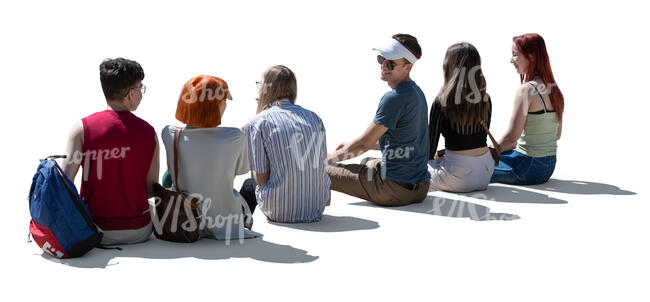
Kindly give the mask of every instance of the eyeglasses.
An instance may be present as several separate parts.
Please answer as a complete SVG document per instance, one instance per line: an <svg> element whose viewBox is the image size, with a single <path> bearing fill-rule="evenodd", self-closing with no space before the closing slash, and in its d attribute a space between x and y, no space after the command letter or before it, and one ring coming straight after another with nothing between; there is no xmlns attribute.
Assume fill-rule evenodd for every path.
<svg viewBox="0 0 650 302"><path fill-rule="evenodd" d="M256 81L256 86L258 90L262 87L263 83L262 82Z"/></svg>
<svg viewBox="0 0 650 302"><path fill-rule="evenodd" d="M130 91L130 90L134 89L139 88L141 92L141 94L145 94L146 90L146 86L144 84L139 87L132 87L128 90L127 91L127 92L125 96L126 97Z"/></svg>
<svg viewBox="0 0 650 302"><path fill-rule="evenodd" d="M377 58L378 63L381 65L385 62L386 62L386 66L388 70L393 70L396 65L397 67L397 63L395 61L386 59L380 55L378 55ZM405 65L408 63L405 63L401 65Z"/></svg>

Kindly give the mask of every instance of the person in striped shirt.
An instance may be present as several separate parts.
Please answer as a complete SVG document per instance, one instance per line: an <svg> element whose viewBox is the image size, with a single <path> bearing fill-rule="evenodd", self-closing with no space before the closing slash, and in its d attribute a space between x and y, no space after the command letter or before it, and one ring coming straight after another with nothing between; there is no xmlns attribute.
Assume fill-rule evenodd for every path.
<svg viewBox="0 0 650 302"><path fill-rule="evenodd" d="M331 189L386 206L397 206L420 202L425 198L428 190L430 175L427 169L429 151L427 105L425 97L418 85L410 79L410 72L414 64L421 56L421 48L416 38L407 34L395 34L384 46L373 49L379 52L377 59L381 67L381 78L393 89L385 94L380 101L374 118L363 134L352 141L340 144L334 152L328 155L328 163L327 172L331 179ZM338 164L339 161L355 158L372 148L382 151L382 159L365 159L359 164Z"/></svg>
<svg viewBox="0 0 650 302"><path fill-rule="evenodd" d="M278 65L268 68L264 73L261 82L257 82L259 95L257 113L244 127L253 178L246 181L243 188L254 188L258 206L270 221L291 223L320 221L324 208L330 197L330 180L325 170L327 163L325 128L322 121L318 115L295 104L297 93L297 83L294 73L285 66Z"/></svg>

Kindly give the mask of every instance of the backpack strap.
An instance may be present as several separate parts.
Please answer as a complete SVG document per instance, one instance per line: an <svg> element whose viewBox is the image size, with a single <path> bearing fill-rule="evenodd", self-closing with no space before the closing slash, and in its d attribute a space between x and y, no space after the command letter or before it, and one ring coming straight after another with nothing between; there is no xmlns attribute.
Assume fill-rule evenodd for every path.
<svg viewBox="0 0 650 302"><path fill-rule="evenodd" d="M179 175L178 161L179 143L180 134L181 130L180 128L176 128L174 132L174 156L173 154L174 160L173 158L174 164L174 185L177 192L182 192L179 187L178 183L179 183L178 175Z"/></svg>
<svg viewBox="0 0 650 302"><path fill-rule="evenodd" d="M68 182L68 178L55 160L51 159L54 163L55 168L66 188L78 212L79 212L90 229L100 236L99 240L101 243L101 237L103 237L103 233L99 230L86 210L86 209L79 198L76 198L76 194L73 192L72 187ZM98 244L96 248L104 249L123 250L119 247L108 247ZM61 157L47 157L50 158L65 158L65 156Z"/></svg>
<svg viewBox="0 0 650 302"><path fill-rule="evenodd" d="M76 194L73 191L68 181L67 177L58 164L54 160L54 166L61 179L67 190L76 208L81 215L88 226L90 228L98 234L98 231L96 226L87 212L84 206L78 198L76 198Z"/></svg>
<svg viewBox="0 0 650 302"><path fill-rule="evenodd" d="M117 250L122 251L122 248L120 247L111 247L102 245L99 245L95 247L100 249L107 250Z"/></svg>

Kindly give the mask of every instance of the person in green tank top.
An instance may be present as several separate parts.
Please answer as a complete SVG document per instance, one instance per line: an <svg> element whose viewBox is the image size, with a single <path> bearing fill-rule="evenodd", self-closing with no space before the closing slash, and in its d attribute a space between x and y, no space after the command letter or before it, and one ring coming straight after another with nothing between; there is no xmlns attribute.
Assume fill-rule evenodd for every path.
<svg viewBox="0 0 650 302"><path fill-rule="evenodd" d="M540 35L533 33L513 37L511 62L520 76L521 85L518 90L515 97L513 112L508 129L499 142L504 152L500 155L500 163L495 169L491 179L491 183L501 183L527 185L546 182L554 172L556 162L557 142L561 137L564 106L564 98L553 76L544 40Z"/></svg>

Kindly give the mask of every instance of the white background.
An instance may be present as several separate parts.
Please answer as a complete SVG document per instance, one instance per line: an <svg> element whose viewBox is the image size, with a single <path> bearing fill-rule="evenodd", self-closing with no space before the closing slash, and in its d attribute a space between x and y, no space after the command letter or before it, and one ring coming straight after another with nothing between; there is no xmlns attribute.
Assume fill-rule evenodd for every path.
<svg viewBox="0 0 650 302"><path fill-rule="evenodd" d="M0 3L0 82L4 136L2 140L2 181L6 189L2 220L2 293L11 299L100 300L130 300L138 296L165 299L295 299L310 300L355 299L406 300L410 298L449 300L588 300L647 301L649 207L647 202L648 78L648 9L636 1L598 2L548 1L528 2L448 1L444 3L396 1L321 1L317 2L241 1L184 2L82 1L24 1ZM283 63L296 73L299 87L297 103L320 114L326 126L329 150L361 133L372 120L379 98L390 88L379 79L379 67L371 50L397 32L416 35L423 49L422 59L413 67L412 78L424 91L430 105L442 84L442 62L447 46L465 40L478 47L493 104L492 131L498 137L506 130L519 77L509 62L512 36L535 31L545 38L555 78L565 97L566 108L563 137L559 142L558 164L552 181L547 185L528 187L490 186L487 200L439 192L430 195L520 216L514 221L486 221L431 215L432 199L416 206L399 209L369 207L358 199L336 193L321 224L288 226L271 225L258 210L255 229L266 236L241 245L205 240L187 246L156 241L127 247L122 252L95 250L80 259L61 262L42 255L35 243L26 244L29 214L26 197L39 157L63 153L68 132L76 120L106 108L97 71L103 58L124 57L138 61L145 69L147 91L136 114L160 131L166 124L181 124L173 118L181 86L192 76L207 73L227 80L235 101L228 103L223 125L239 127L255 113L256 82L266 67ZM162 151L162 170L166 162Z"/></svg>

